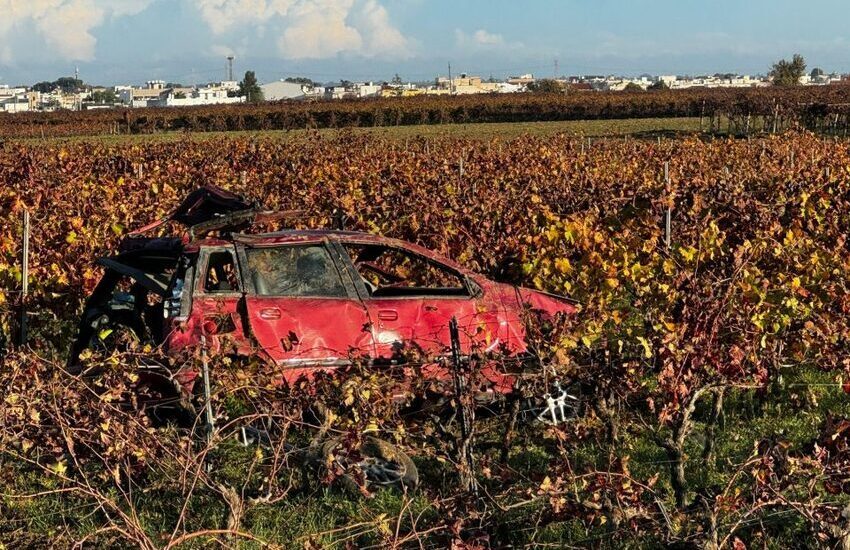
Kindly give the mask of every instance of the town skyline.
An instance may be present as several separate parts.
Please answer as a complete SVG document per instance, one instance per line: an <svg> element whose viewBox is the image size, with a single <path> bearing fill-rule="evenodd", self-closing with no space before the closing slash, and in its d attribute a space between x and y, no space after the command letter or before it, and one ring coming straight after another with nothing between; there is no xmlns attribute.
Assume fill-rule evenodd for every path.
<svg viewBox="0 0 850 550"><path fill-rule="evenodd" d="M756 0L743 4L724 0L709 7L696 3L667 0L624 2L606 0L589 5L578 1L517 3L476 0L462 2L406 0L46 0L24 3L8 0L0 7L8 16L0 17L0 84L15 86L72 75L75 66L87 82L104 85L143 82L150 79L196 84L223 79L225 55L236 55L239 75L250 68L263 82L294 74L325 83L333 80L380 81L398 73L407 81L427 81L444 72L449 61L460 71L498 79L531 71L540 77L562 75L694 75L719 73L766 74L772 62L799 51L811 65L841 73L850 72L850 32L842 24L845 7L836 0L816 0L804 6L785 1Z"/></svg>

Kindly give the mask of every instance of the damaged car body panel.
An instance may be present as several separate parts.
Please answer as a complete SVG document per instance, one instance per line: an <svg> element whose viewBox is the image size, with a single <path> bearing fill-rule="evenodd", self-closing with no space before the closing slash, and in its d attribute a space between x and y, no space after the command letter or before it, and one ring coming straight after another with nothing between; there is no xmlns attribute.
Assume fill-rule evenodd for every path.
<svg viewBox="0 0 850 550"><path fill-rule="evenodd" d="M372 358L374 347L367 312L352 284L334 256L336 252L326 239L300 239L293 243L259 243L252 246L240 245L239 254L247 274L245 305L249 324L257 343L266 355L282 368L281 376L290 384L299 378L350 364L350 357Z"/></svg>
<svg viewBox="0 0 850 550"><path fill-rule="evenodd" d="M167 352L177 364L193 356L203 341L208 354L258 356L277 367L282 385L362 361L376 368L399 367L406 377L422 377L442 385L451 381L449 321L458 319L462 354L482 353L497 357L522 357L530 354L526 329L529 313L543 319L575 313L576 307L568 299L492 281L418 245L365 233L336 230L289 230L257 234L240 232L263 220L278 220L292 213L266 212L228 192L209 185L192 193L171 215L132 234L120 245L121 254L98 262L106 272L87 303L71 356L72 364L79 362L81 352L92 345L104 329L121 324ZM479 366L493 393L510 393L515 387L516 377L494 361ZM174 238L149 238L141 234L173 221L185 227L188 234ZM177 373L179 383L190 389L195 375Z"/></svg>

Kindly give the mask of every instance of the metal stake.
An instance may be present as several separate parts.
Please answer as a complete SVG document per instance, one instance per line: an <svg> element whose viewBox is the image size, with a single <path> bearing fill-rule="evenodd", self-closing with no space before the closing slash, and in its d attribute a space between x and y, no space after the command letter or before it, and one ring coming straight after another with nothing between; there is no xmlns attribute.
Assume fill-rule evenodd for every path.
<svg viewBox="0 0 850 550"><path fill-rule="evenodd" d="M211 390L207 352L206 339L205 335L201 335L201 346L202 372L204 380L204 388L205 410L206 422L207 442L211 441L214 428L214 419L211 404Z"/></svg>
<svg viewBox="0 0 850 550"><path fill-rule="evenodd" d="M22 287L20 301L21 314L20 323L20 347L26 346L28 338L28 323L27 300L29 289L29 259L30 237L30 213L25 209L23 216L23 233L22 256Z"/></svg>

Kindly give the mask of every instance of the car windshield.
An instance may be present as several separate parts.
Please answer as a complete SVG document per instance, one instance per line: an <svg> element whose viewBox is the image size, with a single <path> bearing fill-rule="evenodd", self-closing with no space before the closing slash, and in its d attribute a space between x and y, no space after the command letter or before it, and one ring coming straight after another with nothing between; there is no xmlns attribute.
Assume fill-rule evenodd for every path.
<svg viewBox="0 0 850 550"><path fill-rule="evenodd" d="M253 282L256 294L262 296L315 297L346 297L347 294L340 275L327 249L321 245L300 245L275 248L250 249L246 251L249 275Z"/></svg>

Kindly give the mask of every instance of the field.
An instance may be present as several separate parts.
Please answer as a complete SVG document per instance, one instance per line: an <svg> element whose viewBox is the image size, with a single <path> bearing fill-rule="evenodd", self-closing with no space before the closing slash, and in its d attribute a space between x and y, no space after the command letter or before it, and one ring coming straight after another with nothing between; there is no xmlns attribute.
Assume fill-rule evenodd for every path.
<svg viewBox="0 0 850 550"><path fill-rule="evenodd" d="M523 123L516 126L466 124L408 128L219 134L6 139L0 152L0 347L7 347L0 373L0 537L5 546L206 547L214 540L226 547L600 547L832 547L850 544L850 473L850 362L850 244L850 148L846 141L799 131L742 139L684 135L700 126L700 117L661 121ZM259 413L277 418L291 442L305 438L296 419L312 398L298 388L270 389L266 372L256 364L214 364L213 403L220 431L209 440L168 427L156 429L140 412L120 406L134 390L134 366L154 349L95 354L87 360L104 374L92 387L62 370L82 302L100 275L91 260L110 251L128 231L164 215L178 199L201 183L216 183L274 208L306 210L303 226L330 226L335 211L345 212L351 227L420 243L494 278L570 295L582 304L577 318L548 337L539 350L562 376L580 385L588 403L577 420L560 427L532 425L509 431L508 412L475 420L474 470L481 488L476 496L461 488L454 430L441 431L432 418L404 424L382 395L386 373L355 370L347 383L328 382L319 389L335 410L332 430L356 442L364 431L377 429L415 457L421 487L408 493L381 491L366 496L333 483L339 472L316 476L295 466L280 446L268 450L239 447L223 428ZM26 209L32 218L28 348L13 349L21 275L21 218ZM669 245L663 220L671 213Z"/></svg>
<svg viewBox="0 0 850 550"><path fill-rule="evenodd" d="M274 140L299 140L312 135L333 138L348 136L368 136L393 140L460 138L477 139L509 139L525 136L547 137L562 134L594 138L629 137L640 138L675 137L700 133L700 118L677 118L623 119L566 121L481 123L360 127L286 130L186 132L164 132L149 134L109 134L94 136L41 137L23 138L18 142L34 144L42 142L56 143L93 142L104 144L142 144L154 142L197 141L244 137ZM727 132L719 131L711 135L720 136Z"/></svg>
<svg viewBox="0 0 850 550"><path fill-rule="evenodd" d="M850 86L832 85L819 87L739 89L694 89L670 91L500 95L441 97L432 96L334 101L281 102L265 104L177 108L96 110L76 112L0 114L0 135L4 138L40 138L82 136L237 131L293 131L309 129L368 128L400 126L435 126L484 123L514 123L699 118L699 130L740 134L772 133L799 126L820 132L846 136L850 123Z"/></svg>

